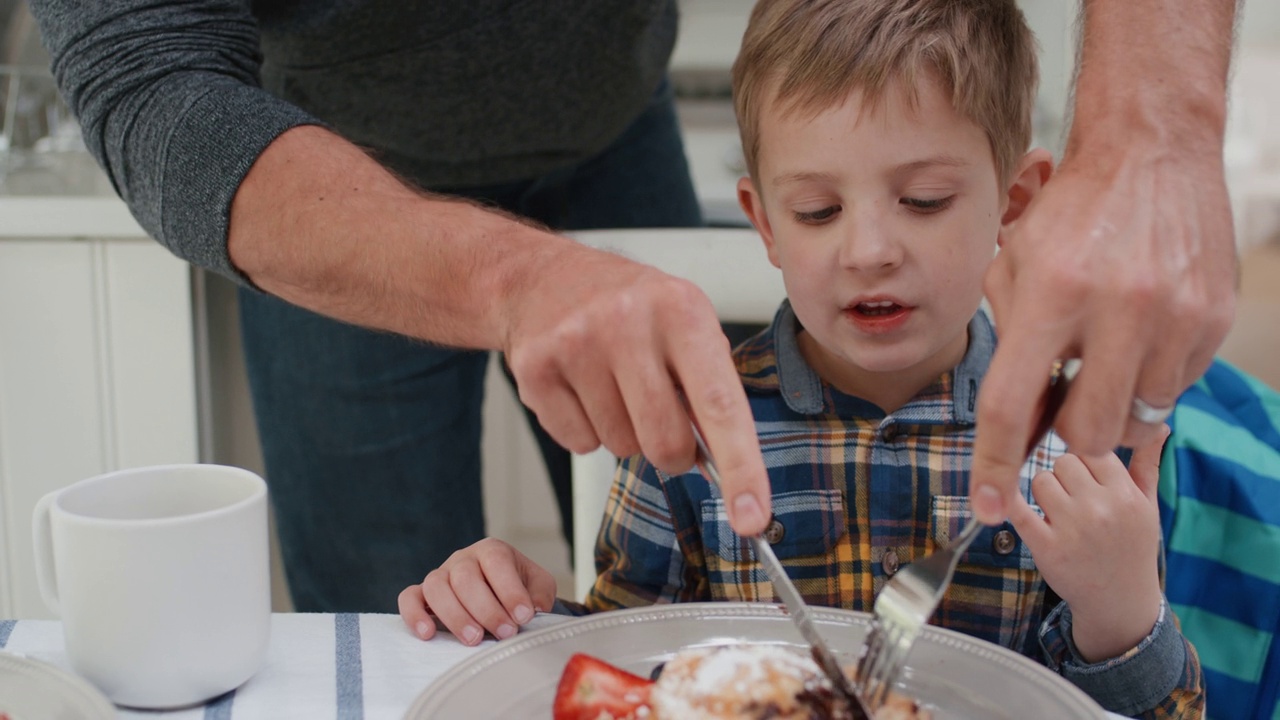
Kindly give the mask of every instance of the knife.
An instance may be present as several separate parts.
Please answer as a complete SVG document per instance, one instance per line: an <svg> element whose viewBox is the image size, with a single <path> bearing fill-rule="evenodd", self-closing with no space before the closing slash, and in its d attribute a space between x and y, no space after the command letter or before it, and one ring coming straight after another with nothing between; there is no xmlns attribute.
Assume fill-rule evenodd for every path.
<svg viewBox="0 0 1280 720"><path fill-rule="evenodd" d="M809 608L785 571L772 548L764 538L758 535L747 538L754 553L784 604L791 619L811 648L812 655L832 684L836 695L846 701L853 720L868 720L871 715L842 669L834 654L818 632L811 618ZM720 477L715 463L697 426L693 423L693 432L697 446L697 466L717 487L721 486Z"/></svg>

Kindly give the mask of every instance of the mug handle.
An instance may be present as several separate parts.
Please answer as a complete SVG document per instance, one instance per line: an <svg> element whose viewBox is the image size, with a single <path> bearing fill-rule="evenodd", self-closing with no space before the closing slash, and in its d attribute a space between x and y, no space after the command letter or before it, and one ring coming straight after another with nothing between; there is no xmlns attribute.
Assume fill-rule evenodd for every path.
<svg viewBox="0 0 1280 720"><path fill-rule="evenodd" d="M37 503L33 512L33 541L37 582L42 597L47 607L55 614L60 614L58 591L56 579L51 519L51 508L60 491L54 491L42 497Z"/></svg>

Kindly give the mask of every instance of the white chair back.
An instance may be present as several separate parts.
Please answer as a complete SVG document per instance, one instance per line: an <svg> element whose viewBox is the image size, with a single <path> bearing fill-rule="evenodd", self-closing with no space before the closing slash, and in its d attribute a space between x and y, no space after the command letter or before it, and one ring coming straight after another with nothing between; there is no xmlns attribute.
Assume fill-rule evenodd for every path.
<svg viewBox="0 0 1280 720"><path fill-rule="evenodd" d="M754 229L654 229L578 231L569 235L584 244L612 251L693 282L708 295L721 321L735 323L769 323L785 294L781 273L768 260L765 248ZM574 524L574 598L582 599L595 580L594 550L602 515L618 460L603 448L592 453L573 456L571 468L573 485Z"/></svg>

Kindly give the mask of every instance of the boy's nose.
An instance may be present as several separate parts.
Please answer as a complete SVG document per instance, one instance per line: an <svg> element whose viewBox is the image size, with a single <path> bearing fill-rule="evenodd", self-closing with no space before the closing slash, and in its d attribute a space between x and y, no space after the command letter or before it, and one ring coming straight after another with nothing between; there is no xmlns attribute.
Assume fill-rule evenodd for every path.
<svg viewBox="0 0 1280 720"><path fill-rule="evenodd" d="M858 218L856 222L848 224L845 236L842 240L840 261L843 267L855 270L870 272L895 268L903 262L903 248L884 224L873 213L868 213L866 217Z"/></svg>

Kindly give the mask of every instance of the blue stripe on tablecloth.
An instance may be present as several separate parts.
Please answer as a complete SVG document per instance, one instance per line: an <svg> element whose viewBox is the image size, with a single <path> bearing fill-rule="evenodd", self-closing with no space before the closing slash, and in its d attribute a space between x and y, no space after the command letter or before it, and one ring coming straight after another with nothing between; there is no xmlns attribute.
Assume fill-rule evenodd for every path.
<svg viewBox="0 0 1280 720"><path fill-rule="evenodd" d="M336 689L337 719L342 720L363 720L363 711L361 644L359 621L359 614L344 613L335 615Z"/></svg>
<svg viewBox="0 0 1280 720"><path fill-rule="evenodd" d="M203 716L204 720L229 720L232 716L232 707L236 691L233 690L209 702L205 707Z"/></svg>
<svg viewBox="0 0 1280 720"><path fill-rule="evenodd" d="M5 647L12 631L17 621L15 620L2 620L0 623L0 648Z"/></svg>

